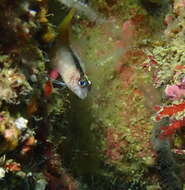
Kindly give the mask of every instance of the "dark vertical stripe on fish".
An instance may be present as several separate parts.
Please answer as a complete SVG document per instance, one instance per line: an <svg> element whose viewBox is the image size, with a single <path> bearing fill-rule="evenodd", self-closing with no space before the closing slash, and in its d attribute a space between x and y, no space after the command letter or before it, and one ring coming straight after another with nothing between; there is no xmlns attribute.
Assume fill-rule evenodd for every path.
<svg viewBox="0 0 185 190"><path fill-rule="evenodd" d="M69 50L74 60L76 66L80 73L81 77L83 77L85 75L81 65L80 62L80 60L78 56L76 55L71 47L69 47Z"/></svg>

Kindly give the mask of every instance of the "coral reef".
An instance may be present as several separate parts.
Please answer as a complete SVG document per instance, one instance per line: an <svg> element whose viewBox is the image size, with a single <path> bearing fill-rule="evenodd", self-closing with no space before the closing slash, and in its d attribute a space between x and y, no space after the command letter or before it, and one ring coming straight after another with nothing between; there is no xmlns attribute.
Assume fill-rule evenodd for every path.
<svg viewBox="0 0 185 190"><path fill-rule="evenodd" d="M1 70L0 77L1 81L0 82L0 89L1 93L0 94L1 100L1 104L2 106L2 101L4 101L8 103L17 104L21 103L20 102L20 98L18 101L18 98L22 97L24 94L24 96L28 95L31 91L32 89L28 82L26 80L25 76L21 73L15 69L9 68L4 68Z"/></svg>
<svg viewBox="0 0 185 190"><path fill-rule="evenodd" d="M156 64L151 67L150 70L153 74L154 86L159 89L162 93L162 99L160 105L157 109L156 115L154 119L158 127L155 127L153 133L155 137L153 143L153 147L157 154L157 158L159 166L159 170L161 178L161 186L165 189L183 189L182 184L185 181L181 181L183 173L176 169L179 162L179 159L174 160L176 155L172 154L171 149L173 150L176 146L174 142L178 138L182 139L181 144L177 145L179 149L182 149L184 141L183 134L183 129L181 129L185 126L184 117L184 78L184 45L183 34L184 28L182 23L184 22L183 16L184 14L184 1L173 1L172 7L170 11L165 18L164 23L166 25L166 29L164 30L163 39L158 43L154 42L150 48L146 50L146 53L154 59ZM168 120L168 123L163 123L163 120ZM162 154L166 154L166 158ZM159 134L155 136L154 134ZM149 63L149 60L146 62ZM178 151L175 152L178 154ZM165 161L168 160L168 163Z"/></svg>
<svg viewBox="0 0 185 190"><path fill-rule="evenodd" d="M52 190L92 190L115 190L122 189L126 190L149 189L182 189L183 181L178 165L182 161L173 155L183 155L184 137L183 132L185 108L184 99L185 95L184 36L184 0L167 1L148 0L92 0L86 5L87 1L43 0L24 0L18 1L2 0L0 4L0 141L0 189L5 190L11 189ZM56 53L58 42L62 44L68 43L76 49L85 64L88 77L92 80L93 88L85 100L79 100L70 90L54 86L51 79L59 78L58 72L50 64L52 55ZM67 24L72 18L73 14L66 17L71 8L76 9L76 13L70 27L66 29ZM159 36L162 32L164 32L163 37ZM161 182L157 177L161 175ZM152 143L150 141L152 133Z"/></svg>
<svg viewBox="0 0 185 190"><path fill-rule="evenodd" d="M0 103L1 109L0 118L1 148L0 146L1 160L1 178L4 178L0 183L0 189L44 189L50 184L50 180L44 172L45 162L43 157L36 154L39 148L38 144L44 143L44 141L39 133L39 128L44 125L44 120L52 115L61 115L64 109L64 103L68 101L63 99L60 94L56 91L51 95L53 100L52 103L49 97L44 97L43 85L47 79L47 70L48 56L45 49L55 37L55 33L52 29L52 25L47 18L48 17L47 13L48 7L47 1L31 1L11 2L7 0L0 3L1 12L0 17L1 35L0 40L1 44L0 49L0 61L1 65L0 78ZM44 140L48 138L48 134L43 133ZM43 164L42 168L38 163L39 162ZM42 109L45 109L44 113ZM51 126L50 122L48 125Z"/></svg>
<svg viewBox="0 0 185 190"><path fill-rule="evenodd" d="M2 112L0 113L1 117L0 125L1 127L1 139L2 137L1 146L1 153L5 153L3 152L14 150L18 144L18 140L20 136L21 130L20 131L21 127L20 124L17 123L17 120L15 120L9 116L9 114L5 112ZM26 127L25 125L24 127Z"/></svg>

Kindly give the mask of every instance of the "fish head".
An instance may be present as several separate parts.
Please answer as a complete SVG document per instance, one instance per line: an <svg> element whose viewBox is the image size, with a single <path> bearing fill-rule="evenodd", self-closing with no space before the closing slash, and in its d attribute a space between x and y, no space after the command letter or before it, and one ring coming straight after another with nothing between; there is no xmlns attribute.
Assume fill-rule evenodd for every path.
<svg viewBox="0 0 185 190"><path fill-rule="evenodd" d="M86 97L88 93L91 88L91 83L85 73L85 71L82 64L80 59L78 55L74 52L72 48L68 47L62 47L59 51L57 55L57 60L55 57L54 61L56 62L55 65L57 66L57 70L67 87L81 99L87 98Z"/></svg>
<svg viewBox="0 0 185 190"><path fill-rule="evenodd" d="M81 99L85 99L87 95L90 90L92 85L91 81L90 81L86 78L81 78L80 80L76 81L76 85L74 86L73 87L72 91Z"/></svg>

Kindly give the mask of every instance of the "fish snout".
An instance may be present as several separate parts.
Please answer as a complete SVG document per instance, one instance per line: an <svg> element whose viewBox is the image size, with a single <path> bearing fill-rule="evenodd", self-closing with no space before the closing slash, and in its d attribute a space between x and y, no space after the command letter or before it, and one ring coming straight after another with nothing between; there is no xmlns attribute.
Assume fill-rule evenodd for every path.
<svg viewBox="0 0 185 190"><path fill-rule="evenodd" d="M81 99L85 99L86 98L88 93L90 90L92 85L91 81L87 80L81 80L77 82L79 83L71 90Z"/></svg>
<svg viewBox="0 0 185 190"><path fill-rule="evenodd" d="M80 87L73 89L73 92L81 99L85 99L87 96L89 90L87 89L89 88L83 88Z"/></svg>

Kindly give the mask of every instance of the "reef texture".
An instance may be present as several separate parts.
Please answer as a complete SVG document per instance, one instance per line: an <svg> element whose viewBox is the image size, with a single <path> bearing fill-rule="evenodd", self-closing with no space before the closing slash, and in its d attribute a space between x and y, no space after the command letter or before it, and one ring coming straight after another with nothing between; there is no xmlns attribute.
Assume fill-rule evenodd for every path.
<svg viewBox="0 0 185 190"><path fill-rule="evenodd" d="M53 88L48 78L51 69L50 56L55 51L54 44L60 34L58 28L73 5L73 1L69 0L70 7L64 0L25 0L18 1L2 0L0 4L0 124L0 189L5 190L23 189L38 190L133 190L143 189L150 190L181 190L184 183L183 161L184 157L184 146L185 104L185 57L184 53L185 43L184 37L185 27L184 19L185 9L185 0L164 1L154 0L93 0L86 5L87 1L75 1L77 12L71 25L70 38L70 43L78 52L85 64L88 76L93 84L92 90L84 101L79 100L67 89Z"/></svg>

